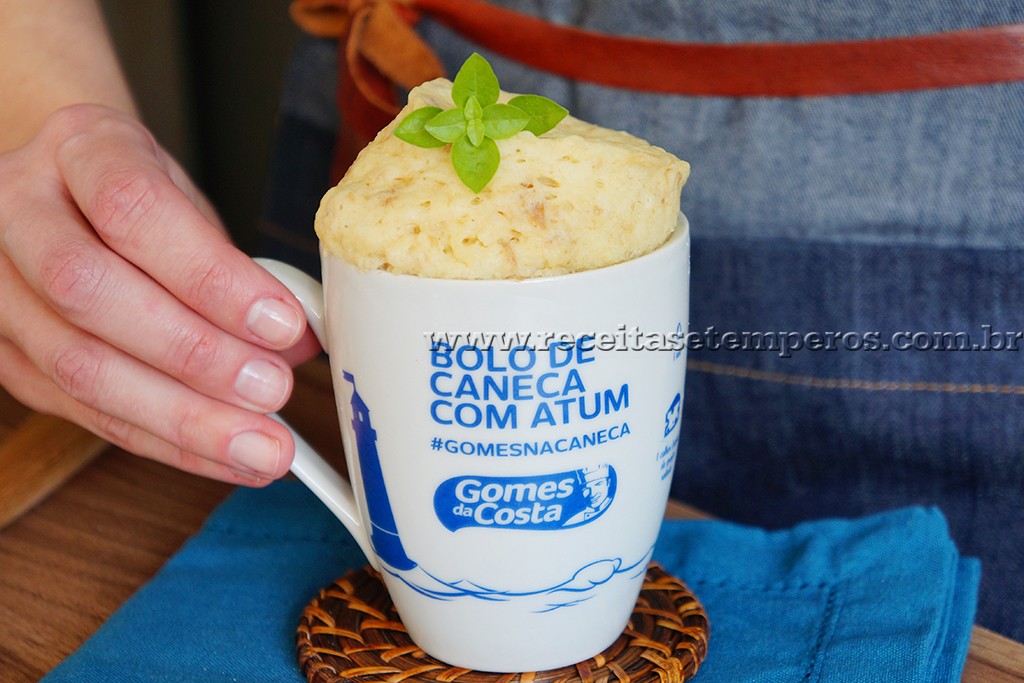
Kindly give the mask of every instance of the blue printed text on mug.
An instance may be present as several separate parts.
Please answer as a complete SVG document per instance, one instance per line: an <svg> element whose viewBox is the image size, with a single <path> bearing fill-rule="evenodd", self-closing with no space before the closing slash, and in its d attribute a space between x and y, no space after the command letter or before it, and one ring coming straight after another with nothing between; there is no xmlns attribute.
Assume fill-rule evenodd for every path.
<svg viewBox="0 0 1024 683"><path fill-rule="evenodd" d="M539 351L527 346L517 346L506 352L467 344L456 347L442 342L435 342L430 349L430 365L434 369L429 378L429 388L434 397L429 408L431 418L437 425L500 430L557 426L592 420L629 409L630 401L628 381L609 387L590 388L585 382L582 368L595 361L593 337L584 335L572 343L558 341Z"/></svg>
<svg viewBox="0 0 1024 683"><path fill-rule="evenodd" d="M434 496L435 513L443 525L452 532L469 527L542 530L566 529L591 522L603 514L612 504L616 490L616 472L611 466L603 464L565 472L523 477L462 476L447 479L437 489Z"/></svg>

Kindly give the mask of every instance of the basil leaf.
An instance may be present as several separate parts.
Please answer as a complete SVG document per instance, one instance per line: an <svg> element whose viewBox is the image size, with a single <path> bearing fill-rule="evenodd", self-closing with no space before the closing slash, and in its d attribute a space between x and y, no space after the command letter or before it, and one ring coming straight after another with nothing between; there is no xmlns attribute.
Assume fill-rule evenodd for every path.
<svg viewBox="0 0 1024 683"><path fill-rule="evenodd" d="M463 110L466 120L471 121L482 118L483 109L478 100L475 96L470 96L465 103Z"/></svg>
<svg viewBox="0 0 1024 683"><path fill-rule="evenodd" d="M535 95L523 95L512 98L508 104L516 107L525 112L529 117L529 123L526 124L525 129L539 136L555 127L568 113L565 108L546 97Z"/></svg>
<svg viewBox="0 0 1024 683"><path fill-rule="evenodd" d="M522 109L506 104L493 104L484 109L483 114L484 134L491 139L504 139L512 136L524 129L531 118Z"/></svg>
<svg viewBox="0 0 1024 683"><path fill-rule="evenodd" d="M466 128L466 136L474 146L479 146L484 138L485 136L485 125L481 118L476 118L467 121Z"/></svg>
<svg viewBox="0 0 1024 683"><path fill-rule="evenodd" d="M463 137L466 132L466 121L462 111L457 109L450 109L438 113L425 124L426 131L436 138L446 143L451 143Z"/></svg>
<svg viewBox="0 0 1024 683"><path fill-rule="evenodd" d="M467 124L466 134L474 146L479 145L484 136L484 127L482 119L483 110L479 102L475 96L470 96L467 100L463 111Z"/></svg>
<svg viewBox="0 0 1024 683"><path fill-rule="evenodd" d="M394 130L395 137L419 147L430 148L443 146L447 143L438 139L425 130L425 124L443 110L437 107L422 107L412 112L404 118Z"/></svg>
<svg viewBox="0 0 1024 683"><path fill-rule="evenodd" d="M479 54L474 52L461 67L454 80L451 94L454 102L461 109L466 103L469 98L475 96L482 108L497 102L499 94L499 86L497 78L489 63Z"/></svg>
<svg viewBox="0 0 1024 683"><path fill-rule="evenodd" d="M452 144L452 162L458 176L466 186L470 188L474 193L478 193L484 188L494 175L500 162L500 154L495 142L488 138L484 138L479 146L473 145L466 135Z"/></svg>

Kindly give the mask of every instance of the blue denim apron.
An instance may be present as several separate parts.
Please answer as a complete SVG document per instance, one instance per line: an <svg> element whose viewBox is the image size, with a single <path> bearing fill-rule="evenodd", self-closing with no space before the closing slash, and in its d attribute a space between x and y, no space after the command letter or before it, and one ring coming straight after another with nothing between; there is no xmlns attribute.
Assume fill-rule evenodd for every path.
<svg viewBox="0 0 1024 683"><path fill-rule="evenodd" d="M693 227L691 337L681 442L673 495L721 517L774 528L821 516L856 516L891 507L915 504L940 506L962 551L984 561L979 623L1024 641L1024 92L1024 82L901 93L801 98L732 98L653 95L565 81L480 50L491 61L505 89L551 96L583 119L637 134L691 162L693 171L681 204ZM501 0L500 4L556 22L609 33L682 41L735 42L807 42L921 34L1024 21L1024 4L944 0L910 3L738 0L725 4L677 0L555 1ZM286 86L263 229L265 252L318 272L312 217L326 187L338 114L334 105L336 43L309 38L299 46ZM418 27L452 74L476 46L426 19Z"/></svg>

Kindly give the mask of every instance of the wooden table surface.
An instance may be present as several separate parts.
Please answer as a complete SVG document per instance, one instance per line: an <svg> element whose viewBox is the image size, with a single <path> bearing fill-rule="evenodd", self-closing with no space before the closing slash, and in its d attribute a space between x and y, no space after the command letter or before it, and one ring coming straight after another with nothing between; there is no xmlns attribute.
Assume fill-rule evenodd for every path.
<svg viewBox="0 0 1024 683"><path fill-rule="evenodd" d="M210 512L233 489L228 485L196 477L108 447L62 486L20 518L0 530L0 683L19 683L36 681L71 653L164 564L167 558L199 527ZM282 412L321 452L341 452L329 380L322 362L317 360L300 369L292 404ZM975 626L963 681L993 683L1024 682L1024 645ZM0 440L11 436L30 413L0 391ZM671 502L667 513L674 517L701 517L699 511ZM324 409L306 415L298 410L303 405L320 405Z"/></svg>

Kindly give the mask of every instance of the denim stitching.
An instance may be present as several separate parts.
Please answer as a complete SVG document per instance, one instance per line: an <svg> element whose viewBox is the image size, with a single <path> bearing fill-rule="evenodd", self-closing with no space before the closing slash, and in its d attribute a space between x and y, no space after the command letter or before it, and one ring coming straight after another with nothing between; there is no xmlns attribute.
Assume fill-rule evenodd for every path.
<svg viewBox="0 0 1024 683"><path fill-rule="evenodd" d="M310 534L302 535L279 534L241 529L230 526L223 526L219 524L210 524L206 530L211 532L243 539L266 540L289 542L338 543L348 543L347 539L326 533L319 535Z"/></svg>
<svg viewBox="0 0 1024 683"><path fill-rule="evenodd" d="M905 392L922 392L966 394L1024 395L1024 385L968 384L936 382L841 379L825 378L766 371L695 360L688 360L686 370L756 381L801 386L818 389L835 390L851 390Z"/></svg>
<svg viewBox="0 0 1024 683"><path fill-rule="evenodd" d="M817 640L812 651L808 667L802 680L807 681L815 681L820 680L822 663L821 658L832 638L838 621L838 590L834 584L829 589L824 612L822 616L822 621Z"/></svg>
<svg viewBox="0 0 1024 683"><path fill-rule="evenodd" d="M728 588L738 590L753 591L766 593L773 592L796 591L817 591L833 588L829 582L817 582L803 581L792 583L776 583L772 584L754 583L736 583L728 579L694 578L688 575L685 579L686 584L692 586L703 586L717 588Z"/></svg>

